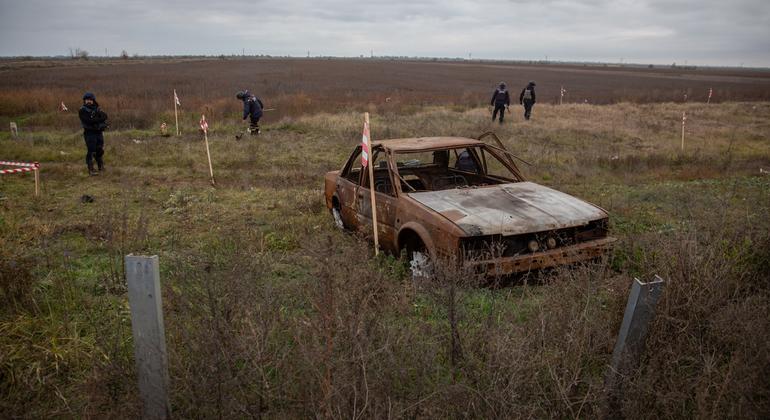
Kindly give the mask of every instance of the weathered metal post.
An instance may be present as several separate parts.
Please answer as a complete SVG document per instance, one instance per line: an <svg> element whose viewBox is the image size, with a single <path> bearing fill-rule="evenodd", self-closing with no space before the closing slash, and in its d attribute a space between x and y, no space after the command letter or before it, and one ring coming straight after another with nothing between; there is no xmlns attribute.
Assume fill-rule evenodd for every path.
<svg viewBox="0 0 770 420"><path fill-rule="evenodd" d="M633 369L637 367L640 360L649 326L655 315L656 306L664 287L665 282L660 276L656 275L652 282L644 283L635 278L628 299L624 316L613 353L610 369L607 374L605 382L608 399L608 411L605 417L617 417L619 399L622 394L622 378L630 373Z"/></svg>
<svg viewBox="0 0 770 420"><path fill-rule="evenodd" d="M142 419L168 419L171 413L168 395L168 367L161 300L158 256L136 256L130 254L125 257L125 262L134 344L139 390L143 406Z"/></svg>

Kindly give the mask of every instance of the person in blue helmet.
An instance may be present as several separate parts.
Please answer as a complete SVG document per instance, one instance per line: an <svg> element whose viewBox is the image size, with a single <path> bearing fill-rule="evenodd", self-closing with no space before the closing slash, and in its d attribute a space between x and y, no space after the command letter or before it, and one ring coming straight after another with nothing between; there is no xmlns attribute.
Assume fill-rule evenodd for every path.
<svg viewBox="0 0 770 420"><path fill-rule="evenodd" d="M261 100L257 97L251 94L248 90L237 92L236 98L243 101L243 119L250 118L250 124L248 130L250 134L255 135L260 134L259 121L263 114L263 108L264 106Z"/></svg>
<svg viewBox="0 0 770 420"><path fill-rule="evenodd" d="M90 176L97 175L104 170L104 163L103 159L104 151L104 142L103 131L108 128L107 115L99 106L93 93L88 92L83 95L83 105L79 110L78 114L84 131L84 137L87 149L86 158L86 162ZM94 167L94 159L98 168L98 173Z"/></svg>

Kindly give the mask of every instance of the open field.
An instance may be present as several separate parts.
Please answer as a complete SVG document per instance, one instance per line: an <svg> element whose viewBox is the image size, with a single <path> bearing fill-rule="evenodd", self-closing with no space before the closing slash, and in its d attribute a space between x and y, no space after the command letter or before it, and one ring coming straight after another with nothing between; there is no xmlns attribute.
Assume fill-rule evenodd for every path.
<svg viewBox="0 0 770 420"><path fill-rule="evenodd" d="M262 98L268 107L278 109L266 116L266 121L277 121L286 116L358 110L363 106L376 113L411 113L423 106L447 106L469 109L487 104L498 81L506 81L516 100L520 91L530 79L538 82L538 100L541 104L558 102L560 86L566 87L566 103L606 104L624 102L642 103L683 102L685 92L689 101L706 102L709 87L715 91L711 102L736 101L770 101L770 70L659 68L496 63L490 62L408 61L369 59L260 59L236 58L224 60L136 60L24 62L0 61L0 125L8 127L7 118L25 116L24 124L31 129L46 125L74 129L78 127L76 119L57 119L56 111L61 100L74 109L85 91L90 90L96 93L103 107L112 113L113 129L148 128L158 126L161 119L172 123L174 115L169 113L172 89L176 89L182 101L182 110L196 115L195 119L184 120L186 127L192 127L202 111L213 120L238 112L239 104L234 98L235 92L247 88Z"/></svg>
<svg viewBox="0 0 770 420"><path fill-rule="evenodd" d="M32 178L26 174L0 177L0 410L4 417L136 417L138 408L129 314L121 260L129 252L160 255L174 413L179 417L341 417L394 418L597 417L603 408L603 382L632 278L658 274L669 281L639 370L626 380L622 408L628 417L719 417L766 418L770 411L770 280L770 178L758 169L770 169L770 103L563 105L537 105L533 121L523 122L519 111L502 126L490 123L486 108L451 105L461 90L443 85L440 71L427 86L446 88L445 106L416 106L436 90L400 91L416 105L390 111L367 101L395 94L378 89L356 90L371 81L352 78L350 103L338 94L340 108L323 113L315 102L325 90L305 91L333 73L329 70L284 76L295 84L269 92L276 79L266 71L228 70L230 63L204 62L193 65L226 74L216 83L178 64L136 64L137 73L153 80L137 90L141 77L123 68L41 69L0 79L2 118L25 121L20 141L0 133L1 158L42 162L43 197L32 199ZM414 287L402 263L393 257L373 258L368 242L336 230L322 202L322 175L340 167L360 138L360 113L343 111L354 103L373 111L372 136L378 138L441 135L473 136L495 129L509 149L534 165L521 167L526 177L601 205L611 213L612 233L620 239L616 250L600 263L530 275L507 287L478 287L450 274L443 282ZM84 81L88 79L118 123L106 135L106 175L86 176L83 140L73 115L44 112L66 92L74 110ZM306 94L311 115L271 117L259 138L236 141L238 103L230 96L246 82L267 97ZM161 119L148 116L163 106L156 95L176 84L186 105L183 137L161 138L155 128ZM210 139L218 188L209 186L203 141L191 127L199 111L214 107ZM510 71L491 67L467 94L482 104L493 82L512 77ZM431 64L406 64L412 73L402 75L384 64L380 72L415 87L414 72ZM679 150L681 115L686 109L689 127L685 153ZM17 95L32 98L30 108L17 109ZM326 64L296 60L283 66ZM149 113L136 106L146 94ZM94 203L81 203L84 193L94 197ZM768 93L764 81L751 88Z"/></svg>

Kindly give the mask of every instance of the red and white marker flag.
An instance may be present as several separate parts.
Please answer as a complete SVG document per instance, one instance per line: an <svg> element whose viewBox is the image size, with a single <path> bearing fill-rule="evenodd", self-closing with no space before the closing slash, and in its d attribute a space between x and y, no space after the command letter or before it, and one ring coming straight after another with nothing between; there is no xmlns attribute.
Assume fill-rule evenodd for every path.
<svg viewBox="0 0 770 420"><path fill-rule="evenodd" d="M560 105L562 104L564 95L566 92L566 90L561 85L560 92Z"/></svg>
<svg viewBox="0 0 770 420"><path fill-rule="evenodd" d="M369 122L365 120L364 124L362 138L362 144L361 163L363 167L369 166L368 165L370 150L370 135Z"/></svg>
<svg viewBox="0 0 770 420"><path fill-rule="evenodd" d="M369 188L371 214L373 227L373 233L375 248L375 255L378 255L379 251L378 230L377 213L377 209L375 197L373 167L371 152L372 152L369 119L369 115L368 112L364 114L364 125L362 137L362 147L361 162L363 166L368 168Z"/></svg>
<svg viewBox="0 0 770 420"><path fill-rule="evenodd" d="M64 103L63 100L60 104L59 109L60 112L64 112L68 111L68 109Z"/></svg>
<svg viewBox="0 0 770 420"><path fill-rule="evenodd" d="M202 115L200 120L199 123L201 130L203 130L204 133L207 133L208 128L208 124L205 118L205 115Z"/></svg>
<svg viewBox="0 0 770 420"><path fill-rule="evenodd" d="M174 91L174 99L175 103L177 106L181 106L180 100L179 99L175 90Z"/></svg>
<svg viewBox="0 0 770 420"><path fill-rule="evenodd" d="M712 96L713 92L713 88L709 88L708 96L707 101L707 103L710 103L710 100Z"/></svg>

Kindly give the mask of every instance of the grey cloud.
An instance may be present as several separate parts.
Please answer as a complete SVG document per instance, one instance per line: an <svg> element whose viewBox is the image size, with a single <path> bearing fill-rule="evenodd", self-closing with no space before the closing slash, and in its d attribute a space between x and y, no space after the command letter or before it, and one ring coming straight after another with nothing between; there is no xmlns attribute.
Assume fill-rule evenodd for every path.
<svg viewBox="0 0 770 420"><path fill-rule="evenodd" d="M476 58L540 59L547 55L553 59L576 60L620 60L663 63L689 61L695 64L770 66L770 3L765 0L740 0L731 3L713 0L620 0L548 0L536 3L522 0L412 0L377 0L370 2L339 0L309 2L298 0L268 1L241 0L203 1L102 0L91 3L69 0L0 1L0 55L35 55L66 54L68 47L81 47L99 55L106 47L113 55L122 49L143 54L214 54L239 52L244 47L248 53L304 55L308 49L312 54L335 55L359 55L374 49L376 54L444 56L466 56L471 51Z"/></svg>

